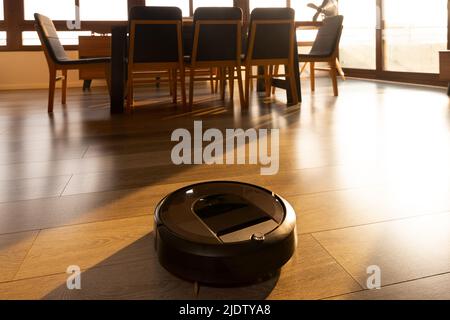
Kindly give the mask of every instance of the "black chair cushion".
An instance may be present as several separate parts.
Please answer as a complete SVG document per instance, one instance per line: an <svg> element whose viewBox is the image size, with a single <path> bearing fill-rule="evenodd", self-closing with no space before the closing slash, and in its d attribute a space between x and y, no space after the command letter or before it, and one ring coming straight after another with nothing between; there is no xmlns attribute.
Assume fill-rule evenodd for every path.
<svg viewBox="0 0 450 320"><path fill-rule="evenodd" d="M212 25L201 25L199 32L199 36L196 61L217 61L236 60L237 52L237 32L240 27L235 24L216 24ZM197 27L196 22L208 20L219 20L224 21L237 20L242 21L242 10L237 7L199 7L194 14L194 27L193 34L195 34L195 30Z"/></svg>
<svg viewBox="0 0 450 320"><path fill-rule="evenodd" d="M64 61L63 61L59 64L66 65L77 65L94 64L110 63L111 59L110 57L96 57L94 58L89 58L75 59L71 59Z"/></svg>
<svg viewBox="0 0 450 320"><path fill-rule="evenodd" d="M64 65L79 65L97 63L105 63L110 61L109 57L94 58L78 59L72 59L68 57L66 52L60 41L55 27L51 19L41 14L36 13L34 14L35 20L35 26L37 31L53 62L57 64Z"/></svg>
<svg viewBox="0 0 450 320"><path fill-rule="evenodd" d="M289 35L291 26L288 24L260 24L262 25L257 25L256 30L253 53L252 59L286 59L289 57L290 39ZM255 8L252 12L250 18L250 31L248 37L249 42L251 38L251 28L253 21L264 20L289 20L294 21L295 11L290 8Z"/></svg>
<svg viewBox="0 0 450 320"><path fill-rule="evenodd" d="M337 16L327 18L323 21L323 25L320 27L317 35L309 54L304 54L300 55L300 58L305 58L309 57L318 58L323 58L330 57L334 52L339 43L340 36L342 31L343 22L343 18L342 14Z"/></svg>
<svg viewBox="0 0 450 320"><path fill-rule="evenodd" d="M177 28L175 24L168 25L160 24L139 25L136 25L134 47L134 62L139 63L174 62L178 62L178 45ZM130 24L130 28L132 20L145 20L149 21L154 20L177 21L182 21L182 13L180 9L176 7L148 7L138 6L131 9L129 14Z"/></svg>
<svg viewBox="0 0 450 320"><path fill-rule="evenodd" d="M51 19L41 14L34 13L36 30L43 42L43 44L46 48L52 60L56 63L62 63L68 60L70 60L65 51L60 41L55 27Z"/></svg>

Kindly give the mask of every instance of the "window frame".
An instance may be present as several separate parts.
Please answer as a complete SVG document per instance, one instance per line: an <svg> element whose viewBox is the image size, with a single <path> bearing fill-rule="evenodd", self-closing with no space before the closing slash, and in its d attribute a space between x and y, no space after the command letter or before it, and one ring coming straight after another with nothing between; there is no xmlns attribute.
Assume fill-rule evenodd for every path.
<svg viewBox="0 0 450 320"><path fill-rule="evenodd" d="M383 2L392 0L374 0L378 9L376 28L374 31L376 36L376 70L344 68L344 70L348 76L355 77L422 84L437 85L447 85L443 81L439 80L439 74L429 73L421 73L394 71L386 71L383 67L384 58L383 37L383 32L384 28L383 21ZM24 1L16 0L4 0L4 20L0 22L0 31L7 31L7 46L0 46L0 52L5 51L38 51L42 50L40 46L23 46L22 41L22 31L35 31L34 26L34 21L27 21L24 17ZM83 21L80 31L91 31L101 33L108 33L112 25L126 25L127 21ZM233 0L234 5L243 8L244 22L244 26L248 22L249 16L249 0ZM447 11L447 49L450 49L450 0L448 0ZM134 6L141 6L145 5L145 0L128 0L128 9ZM67 31L66 21L54 21L56 27L58 31ZM190 16L193 16L193 0L189 0ZM78 46L71 45L64 47L68 50L77 50ZM291 8L291 0L286 0L286 6Z"/></svg>
<svg viewBox="0 0 450 320"><path fill-rule="evenodd" d="M0 31L7 31L7 46L0 46L0 51L40 51L42 46L35 45L25 46L22 42L22 32L27 31L35 31L34 25L34 21L29 20L25 20L24 13L24 1L12 0L4 0L4 8L5 20L0 22ZM126 25L127 21L83 21L81 25L81 29L76 31L89 31L101 33L108 33L112 26L117 25ZM66 21L56 20L54 22L55 26L58 31L68 31ZM145 0L128 0L128 10L133 6L144 5ZM73 45L63 46L68 50L77 50L79 46ZM74 0L74 3L79 4L79 0Z"/></svg>

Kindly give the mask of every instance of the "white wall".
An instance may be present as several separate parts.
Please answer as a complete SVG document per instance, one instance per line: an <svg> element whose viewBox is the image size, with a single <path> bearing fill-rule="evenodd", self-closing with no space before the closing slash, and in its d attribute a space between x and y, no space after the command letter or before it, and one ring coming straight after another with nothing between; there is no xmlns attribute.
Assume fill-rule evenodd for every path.
<svg viewBox="0 0 450 320"><path fill-rule="evenodd" d="M41 51L20 51L18 52L0 52L0 90L31 89L41 89L48 88L48 68L44 53ZM78 71L70 71L68 77L68 85L71 87L81 87L83 83L82 81L78 79ZM78 52L76 51L69 51L68 55L73 58L77 58ZM94 81L92 86L99 85L105 85L105 81Z"/></svg>

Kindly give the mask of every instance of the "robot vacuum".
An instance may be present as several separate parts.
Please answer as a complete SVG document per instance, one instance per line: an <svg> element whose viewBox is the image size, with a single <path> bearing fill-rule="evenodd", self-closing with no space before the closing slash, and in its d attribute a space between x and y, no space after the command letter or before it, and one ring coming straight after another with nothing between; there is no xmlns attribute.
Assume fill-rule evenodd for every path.
<svg viewBox="0 0 450 320"><path fill-rule="evenodd" d="M224 181L216 181L187 186L168 195L159 203L155 211L155 246L160 264L167 270L178 277L198 283L223 286L249 284L273 276L293 255L296 245L296 215L291 205L281 197L261 187L244 183Z"/></svg>

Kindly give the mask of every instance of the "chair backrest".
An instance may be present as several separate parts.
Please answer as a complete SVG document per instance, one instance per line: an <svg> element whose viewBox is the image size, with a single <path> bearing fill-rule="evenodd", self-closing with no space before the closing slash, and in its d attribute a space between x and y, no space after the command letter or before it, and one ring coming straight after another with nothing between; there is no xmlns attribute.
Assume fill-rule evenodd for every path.
<svg viewBox="0 0 450 320"><path fill-rule="evenodd" d="M194 36L192 50L192 61L223 61L236 60L240 59L241 47L242 10L237 7L201 7L196 9L194 16Z"/></svg>
<svg viewBox="0 0 450 320"><path fill-rule="evenodd" d="M132 8L129 14L130 48L129 56L133 63L157 63L178 62L182 56L182 35L181 31L182 25L182 13L180 9L176 7L150 7L138 6Z"/></svg>
<svg viewBox="0 0 450 320"><path fill-rule="evenodd" d="M66 53L60 41L55 27L51 19L45 16L38 13L34 13L35 23L35 28L38 34L45 52L47 59L51 59L53 63L58 63L62 61L70 60Z"/></svg>
<svg viewBox="0 0 450 320"><path fill-rule="evenodd" d="M250 28L248 37L247 54L247 58L254 59L289 59L293 53L295 40L295 11L290 8L255 8L252 12L250 18Z"/></svg>
<svg viewBox="0 0 450 320"><path fill-rule="evenodd" d="M187 25L183 25L183 31L182 29L183 37L183 45L184 55L189 56L192 54L192 50L194 33L194 28L193 24L189 24Z"/></svg>
<svg viewBox="0 0 450 320"><path fill-rule="evenodd" d="M311 49L310 54L320 56L327 57L332 55L336 52L338 48L343 26L343 16L341 15L325 18L323 24L319 29L315 40Z"/></svg>

